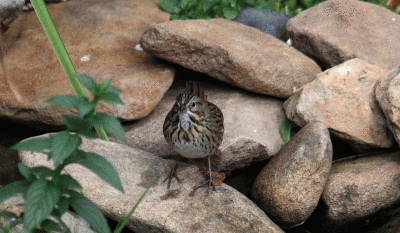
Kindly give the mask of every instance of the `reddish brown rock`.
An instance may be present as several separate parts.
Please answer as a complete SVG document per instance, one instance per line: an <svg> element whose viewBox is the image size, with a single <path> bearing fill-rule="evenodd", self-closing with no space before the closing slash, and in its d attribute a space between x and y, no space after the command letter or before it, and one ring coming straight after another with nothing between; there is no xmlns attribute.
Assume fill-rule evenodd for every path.
<svg viewBox="0 0 400 233"><path fill-rule="evenodd" d="M321 224L325 226L322 232L367 232L371 227L376 225L373 221L385 219L390 215L391 210L396 207L400 200L400 151L389 153L378 153L351 157L334 162L327 184L321 199L321 206L315 214L321 218Z"/></svg>
<svg viewBox="0 0 400 233"><path fill-rule="evenodd" d="M319 4L300 13L287 23L287 37L292 38L294 47L316 60L326 68L329 68L354 58L359 58L377 66L387 69L391 69L398 65L400 58L400 15L397 14L375 4L369 3L363 1L345 0L330 0Z"/></svg>
<svg viewBox="0 0 400 233"><path fill-rule="evenodd" d="M253 92L286 98L292 95L294 91L314 79L321 69L314 61L277 39L256 29L228 20L220 18L207 20L178 20L155 25L146 30L141 39L141 46L148 52L166 60L179 64L189 69L205 73L220 80Z"/></svg>
<svg viewBox="0 0 400 233"><path fill-rule="evenodd" d="M49 10L57 27L78 73L90 75L98 82L113 78L112 84L123 91L121 98L126 104L117 106L106 104L100 105L99 112L106 112L123 120L131 120L143 118L153 110L173 81L174 71L146 53L135 49L144 30L153 24L168 21L169 15L159 9L157 0L126 1L122 0L109 1L105 0L90 0L86 1L73 1L49 5ZM66 76L63 71L39 22L35 12L30 12L23 15L13 22L5 35L8 41L7 50L3 57L4 71L0 73L0 117L27 123L35 127L47 127L61 124L61 114L67 114L71 111L48 105L45 101L54 95L63 94L72 94L73 91Z"/></svg>
<svg viewBox="0 0 400 233"><path fill-rule="evenodd" d="M400 65L393 69L382 77L380 79L377 85L375 90L375 94L380 106L386 117L389 128L393 134L398 144L400 144Z"/></svg>
<svg viewBox="0 0 400 233"><path fill-rule="evenodd" d="M252 191L252 198L258 205L276 224L283 228L290 228L302 224L309 217L316 207L327 181L332 161L332 144L330 138L328 129L321 123L310 123L301 129L269 163L264 167L255 180Z"/></svg>
<svg viewBox="0 0 400 233"><path fill-rule="evenodd" d="M374 85L386 71L359 59L353 59L342 64L325 71L319 75L317 79L302 88L284 103L284 107L289 118L299 126L303 126L311 122L320 122L324 124L329 128L331 133L350 144L354 150L361 151L367 151L371 148L390 148L393 144L393 136L387 129L386 120L374 95Z"/></svg>

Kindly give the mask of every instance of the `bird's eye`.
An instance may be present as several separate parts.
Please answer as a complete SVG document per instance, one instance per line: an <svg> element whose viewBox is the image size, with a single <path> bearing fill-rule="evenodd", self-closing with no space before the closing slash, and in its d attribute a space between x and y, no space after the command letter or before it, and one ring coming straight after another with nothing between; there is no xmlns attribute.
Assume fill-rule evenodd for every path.
<svg viewBox="0 0 400 233"><path fill-rule="evenodd" d="M192 102L190 106L193 108L196 107L196 103L194 102Z"/></svg>

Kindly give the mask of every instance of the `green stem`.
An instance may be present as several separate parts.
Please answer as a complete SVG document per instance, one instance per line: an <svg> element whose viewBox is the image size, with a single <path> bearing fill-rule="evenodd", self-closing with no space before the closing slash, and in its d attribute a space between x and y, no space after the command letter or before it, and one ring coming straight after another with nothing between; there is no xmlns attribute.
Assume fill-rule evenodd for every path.
<svg viewBox="0 0 400 233"><path fill-rule="evenodd" d="M76 76L76 71L73 65L68 53L56 27L53 21L46 5L43 0L32 0L31 2L34 9L45 32L52 46L55 53L58 58L60 63L64 70L77 96L82 97L88 98L79 80ZM101 139L108 140L108 138L103 128L99 126L94 126L97 132Z"/></svg>

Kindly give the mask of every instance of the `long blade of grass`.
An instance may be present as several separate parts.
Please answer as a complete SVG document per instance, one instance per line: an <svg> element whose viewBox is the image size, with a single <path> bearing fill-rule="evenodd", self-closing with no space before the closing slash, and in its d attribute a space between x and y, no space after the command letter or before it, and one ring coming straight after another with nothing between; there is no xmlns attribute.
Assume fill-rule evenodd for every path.
<svg viewBox="0 0 400 233"><path fill-rule="evenodd" d="M122 221L118 223L116 229L115 228L114 233L120 233L131 217L146 194L156 179L157 177L157 175L154 175L152 180L147 188L139 199L130 212Z"/></svg>
<svg viewBox="0 0 400 233"><path fill-rule="evenodd" d="M76 76L76 71L74 67L67 51L56 27L52 19L47 7L44 2L44 0L32 0L31 2L34 9L45 32L61 64L75 92L79 97L83 97L88 98L79 80ZM102 140L109 140L103 128L95 126L96 131Z"/></svg>

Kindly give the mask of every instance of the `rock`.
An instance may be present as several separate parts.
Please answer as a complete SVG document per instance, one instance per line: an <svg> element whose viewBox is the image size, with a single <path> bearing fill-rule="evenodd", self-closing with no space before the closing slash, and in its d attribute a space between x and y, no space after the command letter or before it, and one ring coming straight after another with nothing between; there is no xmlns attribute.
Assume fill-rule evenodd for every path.
<svg viewBox="0 0 400 233"><path fill-rule="evenodd" d="M173 81L174 72L172 68L163 64L143 51L138 51L133 48L138 44L140 36L146 28L156 23L168 21L170 15L160 10L156 4L157 0L126 1L122 0L109 1L105 0L90 0L86 1L72 1L49 5L48 7L76 69L79 74L86 74L92 77L98 82L113 78L112 84L123 91L121 98L126 105L113 105L101 103L98 111L108 113L123 120L131 120L143 118L153 110ZM8 48L3 58L4 71L0 71L0 118L4 118L25 123L33 127L49 129L62 124L61 114L71 114L71 110L53 106L45 102L50 97L60 94L74 94L71 86L61 67L37 18L35 12L29 12L12 23L5 35L8 41Z"/></svg>
<svg viewBox="0 0 400 233"><path fill-rule="evenodd" d="M321 195L327 181L332 162L332 146L328 130L322 123L310 123L301 129L276 156L274 156L262 170L257 177L254 183L252 193L252 198L265 213L277 224L283 228L290 228L302 224L309 217L316 207Z"/></svg>
<svg viewBox="0 0 400 233"><path fill-rule="evenodd" d="M6 29L18 16L18 15L22 10L22 8L25 2L25 0L3 0L1 1L0 2L0 17L1 27Z"/></svg>
<svg viewBox="0 0 400 233"><path fill-rule="evenodd" d="M305 54L315 59L323 68L327 69L354 58L359 58L366 61L371 64L387 69L391 69L398 65L400 58L400 44L396 38L400 38L400 15L397 14L380 6L362 1L346 0L329 0L321 3L300 13L295 17L290 20L287 24L286 38L290 37L293 41L293 46Z"/></svg>
<svg viewBox="0 0 400 233"><path fill-rule="evenodd" d="M374 85L386 71L359 59L353 59L342 64L325 71L319 75L317 79L305 86L283 104L289 119L293 121L299 126L303 126L311 122L321 122L327 126L332 134L350 144L355 151L367 151L372 148L390 148L393 144L393 137L387 127L385 118L374 96Z"/></svg>
<svg viewBox="0 0 400 233"><path fill-rule="evenodd" d="M282 36L285 29L287 21L292 17L288 15L265 9L253 8L245 8L239 12L239 15L233 20L242 24L259 29L259 30L271 35L278 39L282 39Z"/></svg>
<svg viewBox="0 0 400 233"><path fill-rule="evenodd" d="M220 80L253 92L285 98L292 95L294 91L314 79L321 70L315 62L294 49L289 47L283 42L254 28L221 18L206 20L178 20L154 25L144 32L140 42L145 51L164 59L181 65L187 68L207 74Z"/></svg>
<svg viewBox="0 0 400 233"><path fill-rule="evenodd" d="M320 207L316 215L320 216L321 224L325 226L323 232L367 232L376 220L381 220L387 217L400 200L400 151L394 152L382 152L351 157L335 161L332 167L327 184L322 196Z"/></svg>
<svg viewBox="0 0 400 233"><path fill-rule="evenodd" d="M90 229L89 225L83 218L68 210L68 211L64 213L61 217L62 221L66 224L72 233L94 233L94 231ZM12 197L5 201L0 203L0 213L3 211L7 211L12 212L18 216L22 214L24 210L24 200L22 194L17 194L16 196ZM2 227L2 225L8 226L10 219L0 216L0 230ZM19 232L22 230L23 224L19 224L14 228L9 233ZM61 232L65 232L66 228L61 225L59 226L64 230Z"/></svg>
<svg viewBox="0 0 400 233"><path fill-rule="evenodd" d="M181 183L172 182L171 189L167 190L167 184L163 182L173 164L172 161L159 158L143 151L112 142L103 141L98 139L92 140L84 139L80 149L85 151L97 153L107 159L117 171L121 179L125 194L116 190L82 166L73 164L66 167L65 171L76 179L83 188L83 194L97 204L106 216L117 221L126 216L138 200L153 179L156 178L156 180L128 222L127 227L136 232L284 232L273 223L253 202L232 188L224 184L218 186L216 191L207 196L205 187L193 192L193 187L204 182L204 178L197 168L182 163L178 166L177 175L183 179ZM26 165L31 167L41 165L50 166L45 154L33 152L20 152L21 159Z"/></svg>
<svg viewBox="0 0 400 233"><path fill-rule="evenodd" d="M382 77L380 79L376 86L375 93L377 99L382 110L386 117L387 123L389 128L393 134L398 144L400 144L400 83L400 64Z"/></svg>
<svg viewBox="0 0 400 233"><path fill-rule="evenodd" d="M221 152L211 157L213 170L225 172L227 175L234 170L249 166L258 161L265 160L276 154L281 149L284 144L280 135L280 130L284 117L285 117L281 101L273 98L247 92L234 87L230 87L221 83L200 82L209 101L215 104L220 108L224 115L224 125L225 129L223 141L220 147ZM178 155L166 142L163 135L162 127L166 116L173 106L176 100L176 96L186 89L185 80L177 77L175 81L162 100L154 111L146 118L136 122L125 124L125 129L127 141L126 145L143 150L164 158L171 158L182 162L199 165L199 167L208 168L207 159L198 159L190 160ZM109 138L122 144L124 142L113 137ZM187 76L193 77L193 71L192 74L187 74Z"/></svg>

